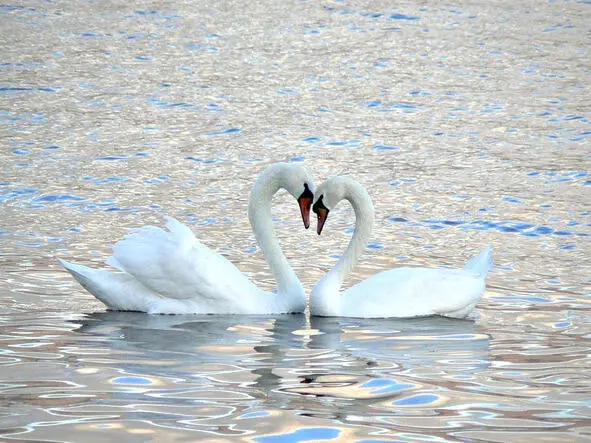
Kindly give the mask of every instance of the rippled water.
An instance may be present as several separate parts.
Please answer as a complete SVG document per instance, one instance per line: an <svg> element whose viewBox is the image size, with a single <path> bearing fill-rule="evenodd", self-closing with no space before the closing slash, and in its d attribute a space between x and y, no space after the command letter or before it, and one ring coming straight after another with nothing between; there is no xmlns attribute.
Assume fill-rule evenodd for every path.
<svg viewBox="0 0 591 443"><path fill-rule="evenodd" d="M0 162L0 437L7 441L139 441L245 440L266 443L291 441L591 441L590 317L591 227L589 1L512 2L475 0L457 4L364 2L204 2L131 4L123 2L29 2L0 5L3 60L0 64ZM129 229L148 223L161 224L166 213L188 223L204 243L224 254L267 290L274 284L250 232L246 215L248 192L257 174L271 161L304 162L320 182L327 176L344 172L361 180L374 198L378 218L371 244L349 283L396 265L459 266L481 247L493 244L496 264L472 321L437 318L402 320L317 319L303 315L272 317L162 316L104 312L104 306L81 288L57 265L57 256L99 267L114 243ZM345 206L336 209L322 238L302 229L296 204L283 193L274 202L277 232L288 256L308 290L337 258L352 232L353 212Z"/></svg>

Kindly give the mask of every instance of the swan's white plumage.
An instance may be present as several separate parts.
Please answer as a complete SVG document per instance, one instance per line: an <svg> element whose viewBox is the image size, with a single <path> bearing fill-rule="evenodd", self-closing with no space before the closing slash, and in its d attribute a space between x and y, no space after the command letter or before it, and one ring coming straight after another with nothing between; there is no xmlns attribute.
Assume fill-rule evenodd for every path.
<svg viewBox="0 0 591 443"><path fill-rule="evenodd" d="M341 316L348 316L368 318L385 317L410 317L436 315L442 315L461 318L466 316L474 307L485 290L485 280L478 275L462 269L434 268L415 268L405 267L384 271L374 275L345 291L342 297Z"/></svg>
<svg viewBox="0 0 591 443"><path fill-rule="evenodd" d="M61 260L64 267L90 292L110 308L116 310L130 310L152 313L177 314L190 312L217 313L248 313L253 310L261 309L261 303L264 299L259 289L226 258L208 248L196 239L188 227L173 219L168 219L166 230L151 225L136 230L125 237L113 247L113 255L106 262L121 272L115 272L90 268ZM273 310L270 305L264 309Z"/></svg>
<svg viewBox="0 0 591 443"><path fill-rule="evenodd" d="M347 177L333 177L317 188L315 199L323 196L324 203L330 211L340 200L345 199L352 203L356 216L356 229L347 249L337 264L313 287L310 298L310 311L312 315L370 318L400 317L412 317L440 315L458 318L464 318L473 310L485 291L485 278L492 265L492 247L486 248L479 254L468 261L463 269L403 267L381 272L372 276L341 293L340 288L346 275L355 265L371 234L371 226L373 222L373 207L370 197L360 184Z"/></svg>
<svg viewBox="0 0 591 443"><path fill-rule="evenodd" d="M467 271L471 272L481 277L486 277L492 266L492 247L488 246L477 255L469 259L465 265L463 269Z"/></svg>
<svg viewBox="0 0 591 443"><path fill-rule="evenodd" d="M241 297L245 291L259 291L229 260L200 243L190 229L175 219L167 218L166 230L151 225L135 230L120 241L113 248L113 255L108 259L107 263L127 273L155 293L178 300L200 298L221 302L232 302L233 297Z"/></svg>
<svg viewBox="0 0 591 443"><path fill-rule="evenodd" d="M293 194L304 190L304 182L312 185L306 170L300 166L288 164L275 164L262 173L251 195L250 218L258 241L278 282L279 294L268 293L260 289L226 258L204 245L196 238L191 229L173 218L167 218L166 229L153 226L147 226L134 230L113 247L113 255L106 262L118 271L95 269L61 260L62 264L82 286L113 310L126 310L165 314L205 313L210 314L267 314L301 312L305 309L305 292L280 250L273 231L269 206L273 194L283 186Z"/></svg>

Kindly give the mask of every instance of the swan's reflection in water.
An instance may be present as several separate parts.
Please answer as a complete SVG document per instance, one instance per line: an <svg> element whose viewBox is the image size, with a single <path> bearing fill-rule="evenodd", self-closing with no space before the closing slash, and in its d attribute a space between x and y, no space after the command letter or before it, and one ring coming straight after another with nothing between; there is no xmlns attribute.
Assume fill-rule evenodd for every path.
<svg viewBox="0 0 591 443"><path fill-rule="evenodd" d="M322 332L311 339L310 347L323 347L340 351L366 360L367 365L397 366L402 370L443 368L449 366L469 372L485 369L488 365L488 345L491 338L488 333L482 333L473 321L437 317L406 319L356 319L311 317L311 327Z"/></svg>
<svg viewBox="0 0 591 443"><path fill-rule="evenodd" d="M11 338L7 350L13 358L10 381L0 388L1 394L22 406L2 419L0 436L62 442L64 434L72 441L110 441L118 437L128 441L144 441L146 434L162 441L193 439L231 440L238 436L256 441L271 442L278 438L353 441L374 436L394 435L397 441L417 441L436 432L453 438L458 429L471 429L484 425L497 431L526 426L543 431L559 424L557 419L536 416L539 410L549 411L548 403L540 403L541 390L498 378L498 370L489 366L489 337L476 322L438 318L403 320L372 320L307 317L303 315L278 316L149 316L141 313L96 313L76 320L20 319L16 328L4 330ZM43 354L45 362L31 360L30 331L43 331ZM518 406L513 396L498 396L502 390L521 393Z"/></svg>
<svg viewBox="0 0 591 443"><path fill-rule="evenodd" d="M170 366L186 369L191 364L235 364L247 368L255 374L263 374L265 369L292 369L303 378L308 373L329 374L344 368L365 369L371 373L390 372L413 374L418 370L422 373L451 372L459 376L467 376L488 368L488 344L491 336L479 331L474 322L435 317L412 319L352 319L308 317L301 315L269 316L152 316L136 313L109 312L88 315L77 332L106 339L112 349L126 352L128 366L148 364L147 360L166 357L165 374L171 375Z"/></svg>
<svg viewBox="0 0 591 443"><path fill-rule="evenodd" d="M430 410L450 401L448 390L455 389L454 381L474 378L488 367L489 336L480 332L474 322L441 318L402 320L365 320L330 318L308 318L304 315L264 316L153 316L135 313L108 312L88 315L76 332L102 349L83 358L87 373L107 372L108 389L100 395L101 416L116 406L117 422L141 419L159 427L190 429L227 436L251 432L250 427L256 424L259 435L289 435L304 431L296 425L304 416L312 424L325 423L329 418L335 426L318 428L315 432L353 437L360 425L365 436L370 429L384 429L384 419L400 408ZM75 409L95 417L98 412L95 404Z"/></svg>

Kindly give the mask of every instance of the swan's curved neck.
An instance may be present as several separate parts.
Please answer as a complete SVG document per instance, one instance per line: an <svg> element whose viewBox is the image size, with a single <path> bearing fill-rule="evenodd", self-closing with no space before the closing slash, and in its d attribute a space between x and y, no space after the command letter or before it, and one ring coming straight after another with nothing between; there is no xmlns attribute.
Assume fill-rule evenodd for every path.
<svg viewBox="0 0 591 443"><path fill-rule="evenodd" d="M303 287L284 255L274 232L271 211L271 204L274 194L280 189L284 187L284 180L280 170L272 170L263 173L255 183L252 190L248 209L249 219L257 242L277 283L278 291L283 294L298 294L303 293Z"/></svg>
<svg viewBox="0 0 591 443"><path fill-rule="evenodd" d="M354 210L356 218L355 230L346 250L333 268L315 285L310 295L310 309L315 315L326 316L340 315L341 298L339 290L346 276L355 266L371 235L374 218L374 211L371 199L365 188L355 182L349 182L345 187L344 199L350 202Z"/></svg>
<svg viewBox="0 0 591 443"><path fill-rule="evenodd" d="M374 210L371 198L365 189L359 184L355 182L349 182L345 188L345 194L343 198L349 202L353 208L356 216L355 230L346 250L337 263L329 273L338 283L340 288L346 276L355 266L372 233L374 218Z"/></svg>

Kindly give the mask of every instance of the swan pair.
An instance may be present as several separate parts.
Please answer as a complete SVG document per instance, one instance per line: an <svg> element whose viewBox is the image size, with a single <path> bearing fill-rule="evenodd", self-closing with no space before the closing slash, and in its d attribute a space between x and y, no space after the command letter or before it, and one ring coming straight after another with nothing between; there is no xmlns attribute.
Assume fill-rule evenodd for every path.
<svg viewBox="0 0 591 443"><path fill-rule="evenodd" d="M461 318L470 313L484 292L486 275L492 264L491 248L487 248L469 261L463 269L397 268L379 273L341 293L340 288L346 275L353 269L371 234L373 221L373 205L368 193L360 184L348 177L332 177L315 190L311 176L306 169L296 164L278 163L266 168L254 184L248 208L249 219L257 242L277 283L277 294L262 291L228 260L199 242L189 228L172 218L167 219L166 230L148 225L132 232L113 247L113 254L107 261L116 271L92 268L61 260L62 264L84 288L113 310L138 311L153 314L271 314L303 312L307 303L304 288L284 256L274 232L270 207L273 195L280 189L285 189L297 200L305 227L309 227L310 208L314 210L318 219L317 233L321 233L330 211L343 199L350 202L356 214L356 229L345 253L333 268L313 288L310 297L310 311L312 315L374 318L442 315Z"/></svg>

